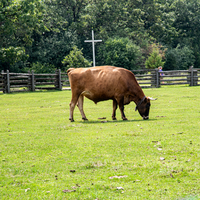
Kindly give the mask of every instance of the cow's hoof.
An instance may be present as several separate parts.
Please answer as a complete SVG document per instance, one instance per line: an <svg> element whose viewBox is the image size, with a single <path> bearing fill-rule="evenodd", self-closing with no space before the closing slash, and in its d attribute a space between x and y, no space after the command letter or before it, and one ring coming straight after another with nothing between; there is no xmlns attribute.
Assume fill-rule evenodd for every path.
<svg viewBox="0 0 200 200"><path fill-rule="evenodd" d="M88 119L86 118L81 118L85 121L88 121Z"/></svg>
<svg viewBox="0 0 200 200"><path fill-rule="evenodd" d="M116 117L112 117L113 120L117 120L117 118Z"/></svg>
<svg viewBox="0 0 200 200"><path fill-rule="evenodd" d="M124 121L129 119L127 119L127 118L123 118Z"/></svg>
<svg viewBox="0 0 200 200"><path fill-rule="evenodd" d="M73 122L74 122L74 119L69 118L70 121Z"/></svg>

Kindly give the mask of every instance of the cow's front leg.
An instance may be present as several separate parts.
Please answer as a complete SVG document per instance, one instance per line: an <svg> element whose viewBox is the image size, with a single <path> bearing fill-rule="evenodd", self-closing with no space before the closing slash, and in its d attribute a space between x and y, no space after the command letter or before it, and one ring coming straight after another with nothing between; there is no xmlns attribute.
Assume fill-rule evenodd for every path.
<svg viewBox="0 0 200 200"><path fill-rule="evenodd" d="M69 105L70 107L70 113L69 120L72 122L74 122L73 116L73 112L75 107L75 104L71 101Z"/></svg>
<svg viewBox="0 0 200 200"><path fill-rule="evenodd" d="M124 98L122 98L121 100L120 98L118 105L119 103L119 108L121 112L121 116L123 120L127 120L127 119L124 113Z"/></svg>
<svg viewBox="0 0 200 200"><path fill-rule="evenodd" d="M112 119L115 120L116 120L116 110L118 106L117 102L114 98L113 103L113 108Z"/></svg>
<svg viewBox="0 0 200 200"><path fill-rule="evenodd" d="M84 120L88 120L86 117L86 116L83 109L84 96L82 95L80 95L78 100L78 104L77 105L82 116L83 121Z"/></svg>

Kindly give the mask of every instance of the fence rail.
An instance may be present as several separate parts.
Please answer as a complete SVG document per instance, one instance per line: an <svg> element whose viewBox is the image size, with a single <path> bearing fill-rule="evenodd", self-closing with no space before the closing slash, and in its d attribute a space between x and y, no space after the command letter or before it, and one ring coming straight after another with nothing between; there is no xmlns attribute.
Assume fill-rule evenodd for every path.
<svg viewBox="0 0 200 200"><path fill-rule="evenodd" d="M7 70L6 72L2 71L0 74L0 91L7 93L18 91L24 91L47 90L53 90L57 89L60 90L70 88L69 80L67 74L68 73L61 73L61 70L57 70L54 74L35 74L33 71L29 73L11 73ZM145 69L143 70L132 70L137 80L142 88L155 88L161 87L165 85L179 85L200 86L200 69L191 68L190 70L183 70L165 71L159 72L158 69L150 70Z"/></svg>

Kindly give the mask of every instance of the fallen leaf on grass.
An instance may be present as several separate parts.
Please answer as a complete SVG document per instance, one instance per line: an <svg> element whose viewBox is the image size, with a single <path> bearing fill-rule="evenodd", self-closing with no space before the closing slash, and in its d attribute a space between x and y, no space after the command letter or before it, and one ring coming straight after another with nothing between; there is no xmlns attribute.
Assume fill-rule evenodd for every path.
<svg viewBox="0 0 200 200"><path fill-rule="evenodd" d="M76 184L76 186L72 186L72 190L73 188L74 190L78 188L78 187L82 187L80 185Z"/></svg>
<svg viewBox="0 0 200 200"><path fill-rule="evenodd" d="M163 149L161 148L157 148L157 150L161 151Z"/></svg>
<svg viewBox="0 0 200 200"><path fill-rule="evenodd" d="M29 188L28 188L24 190L26 191L24 192L26 192L31 189Z"/></svg>
<svg viewBox="0 0 200 200"><path fill-rule="evenodd" d="M113 176L108 178L111 179L118 178L118 179L127 177L127 175L123 175L125 176Z"/></svg>
<svg viewBox="0 0 200 200"><path fill-rule="evenodd" d="M175 177L170 173L170 175L173 179Z"/></svg>
<svg viewBox="0 0 200 200"><path fill-rule="evenodd" d="M153 141L151 142L156 144L155 145L154 147L159 146L157 145L161 145L161 142L157 141ZM161 147L160 146L160 148L161 148Z"/></svg>
<svg viewBox="0 0 200 200"><path fill-rule="evenodd" d="M162 161L166 159L164 157L160 157L161 162Z"/></svg>
<svg viewBox="0 0 200 200"><path fill-rule="evenodd" d="M76 192L76 190L69 190L67 189L62 191L65 193L67 193L68 191L68 193L72 192Z"/></svg>
<svg viewBox="0 0 200 200"><path fill-rule="evenodd" d="M140 180L135 179L137 180L133 181L133 183L138 182L140 182Z"/></svg>
<svg viewBox="0 0 200 200"><path fill-rule="evenodd" d="M75 173L73 172L77 172L74 170L70 170L70 172Z"/></svg>
<svg viewBox="0 0 200 200"><path fill-rule="evenodd" d="M102 118L97 118L100 119L106 119L106 117L100 117Z"/></svg>
<svg viewBox="0 0 200 200"><path fill-rule="evenodd" d="M117 187L118 190L124 190L124 188L122 187Z"/></svg>
<svg viewBox="0 0 200 200"><path fill-rule="evenodd" d="M152 143L158 143L158 141L152 141Z"/></svg>

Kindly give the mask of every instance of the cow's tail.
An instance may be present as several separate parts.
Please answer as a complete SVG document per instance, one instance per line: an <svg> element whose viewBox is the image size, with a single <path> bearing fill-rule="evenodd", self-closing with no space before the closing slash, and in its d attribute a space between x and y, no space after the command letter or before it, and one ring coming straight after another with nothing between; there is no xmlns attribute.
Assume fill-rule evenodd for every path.
<svg viewBox="0 0 200 200"><path fill-rule="evenodd" d="M67 70L67 74L73 70L76 68L70 68Z"/></svg>

